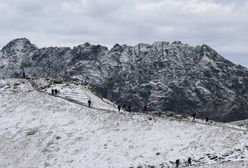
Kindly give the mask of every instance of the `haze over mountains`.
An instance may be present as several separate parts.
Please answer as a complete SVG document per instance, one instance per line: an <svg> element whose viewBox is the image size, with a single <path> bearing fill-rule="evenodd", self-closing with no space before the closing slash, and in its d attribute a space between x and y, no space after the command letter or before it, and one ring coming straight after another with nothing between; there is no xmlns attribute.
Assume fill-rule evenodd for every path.
<svg viewBox="0 0 248 168"><path fill-rule="evenodd" d="M145 104L147 104L149 110L174 111L180 113L192 114L194 112L203 117L207 116L214 120L223 121L231 121L248 118L248 94L247 90L248 82L248 69L239 65L234 64L223 57L210 47L206 45L192 46L176 41L172 43L164 42L156 42L152 44L139 44L135 46L120 45L116 44L109 51L107 47L99 45L93 45L86 43L72 48L60 48L56 47L38 48L27 39L21 38L9 42L0 52L0 78L10 78L21 77L24 69L26 75L33 77L63 77L67 78L76 77L92 85L106 98L117 103L131 105L133 111L142 111Z"/></svg>

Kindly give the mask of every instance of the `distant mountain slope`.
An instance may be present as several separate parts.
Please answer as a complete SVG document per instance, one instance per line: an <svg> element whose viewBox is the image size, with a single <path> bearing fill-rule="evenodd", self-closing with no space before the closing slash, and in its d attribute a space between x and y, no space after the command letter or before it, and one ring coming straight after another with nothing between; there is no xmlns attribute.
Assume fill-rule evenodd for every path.
<svg viewBox="0 0 248 168"><path fill-rule="evenodd" d="M1 72L0 77L5 78L22 76L22 68L27 75L37 77L69 77L76 76L84 81L94 85L97 90L106 98L118 103L131 105L133 110L137 110L142 111L146 103L151 111L158 108L163 111L167 110L190 114L194 112L199 116L203 117L207 116L213 119L221 121L233 121L248 118L248 72L247 68L234 64L218 54L215 50L206 45L193 47L178 41L172 43L164 42L156 42L152 44L139 44L135 46L120 45L116 44L109 50L103 46L86 43L73 48L65 48L51 47L38 49L25 38L12 41L0 51L0 68Z"/></svg>
<svg viewBox="0 0 248 168"><path fill-rule="evenodd" d="M99 167L104 168L113 167L117 168L132 167L136 168L141 165L144 168L149 165L157 168L166 167L175 167L175 160L180 158L181 166L185 166L188 157L192 158L193 167L202 167L199 165L204 165L207 167L217 167L223 164L225 167L238 168L247 161L247 134L244 134L244 129L228 126L225 124L214 125L218 123L208 125L202 124L198 119L196 124L189 119L178 119L174 117L159 117L147 114L139 113L131 113L123 112L119 114L116 108L109 102L105 102L93 94L85 87L69 82L64 82L59 84L55 84L43 79L33 81L43 86L42 92L35 91L27 80L17 79L7 80L0 80L0 167L15 168L71 167L78 168L84 167L93 168ZM48 95L53 87L60 90L59 97ZM68 101L60 97L72 98L86 104L80 105ZM93 100L92 108L88 108L86 103L89 97Z"/></svg>

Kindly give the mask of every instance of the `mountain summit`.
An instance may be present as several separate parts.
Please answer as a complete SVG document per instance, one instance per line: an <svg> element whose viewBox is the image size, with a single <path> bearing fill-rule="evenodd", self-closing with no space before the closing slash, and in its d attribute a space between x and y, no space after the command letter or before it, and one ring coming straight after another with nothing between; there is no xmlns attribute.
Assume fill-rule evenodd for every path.
<svg viewBox="0 0 248 168"><path fill-rule="evenodd" d="M195 113L199 116L203 117L207 116L212 119L222 121L231 121L248 118L248 69L239 65L234 64L223 57L206 44L194 47L177 41L172 43L166 42L156 42L152 44L140 44L133 46L115 44L110 50L103 46L86 43L73 48L61 48L55 47L41 48L37 48L26 39L17 39L12 41L0 51L0 78L20 77L23 69L27 75L35 77L69 77L76 76L81 79L92 85L105 97L119 104L131 105L132 109L142 111L144 106L147 105L149 110L153 110L158 109L162 111L166 110L190 114Z"/></svg>

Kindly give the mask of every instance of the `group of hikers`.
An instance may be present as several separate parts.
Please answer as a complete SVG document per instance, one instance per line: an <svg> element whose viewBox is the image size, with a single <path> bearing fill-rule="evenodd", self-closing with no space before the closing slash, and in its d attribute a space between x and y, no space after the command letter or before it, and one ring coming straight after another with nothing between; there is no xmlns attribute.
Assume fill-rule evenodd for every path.
<svg viewBox="0 0 248 168"><path fill-rule="evenodd" d="M192 160L190 156L187 161L187 166L192 166ZM176 163L176 167L178 168L180 164L180 160L178 158L175 163Z"/></svg>
<svg viewBox="0 0 248 168"><path fill-rule="evenodd" d="M121 107L124 111L128 110L126 111L131 112L131 106L129 105L126 109L126 105L124 103L123 106L119 105L117 106L118 110L119 113L121 111ZM88 101L88 107L91 107L91 104L92 102L90 98Z"/></svg>
<svg viewBox="0 0 248 168"><path fill-rule="evenodd" d="M121 105L123 106L119 105L117 106L118 110L118 112L121 112L121 107L124 111L128 110L126 111L131 112L131 108L130 104L126 110L126 104ZM192 118L192 122L196 122L196 113L193 113L192 116L193 120ZM207 117L205 117L205 123L208 124L209 124L209 118ZM143 111L146 112L148 111L147 105L145 105Z"/></svg>
<svg viewBox="0 0 248 168"><path fill-rule="evenodd" d="M57 89L51 89L52 96L53 95L57 95L59 92L59 90ZM91 100L89 98L88 103L88 107L91 107Z"/></svg>
<svg viewBox="0 0 248 168"><path fill-rule="evenodd" d="M123 104L121 107L120 103L117 107L118 109L119 114L121 111L122 108L125 112L126 111L131 112L131 106L130 105L126 106L126 104ZM196 122L196 113L193 113L192 116L192 122ZM209 124L209 118L207 117L205 117L205 123L208 124ZM90 98L88 101L88 107L91 107L91 103L92 103ZM147 104L146 106L145 104L144 109L144 110L142 111L147 112Z"/></svg>
<svg viewBox="0 0 248 168"><path fill-rule="evenodd" d="M131 106L130 105L126 106L126 104L123 104L121 107L120 103L117 107L118 108L118 112L121 112L121 108L125 111L131 112ZM144 110L142 111L147 112L147 104L146 106L145 104L144 109ZM126 107L127 107L127 108L126 109Z"/></svg>
<svg viewBox="0 0 248 168"><path fill-rule="evenodd" d="M121 108L122 109L125 111L131 112L131 107L130 105L126 106L126 104L123 104L121 107L120 103L117 107L118 108L118 112L121 112ZM59 90L57 89L51 89L52 96L53 95L57 95L59 92ZM192 122L196 122L196 113L193 113L192 116L193 120L192 118ZM91 107L92 102L90 98L88 101L88 107ZM207 117L205 117L205 123L208 124L209 124L209 118ZM145 105L143 111L146 112L148 111L147 105Z"/></svg>
<svg viewBox="0 0 248 168"><path fill-rule="evenodd" d="M52 89L51 91L52 95L57 95L59 92L59 90L57 89Z"/></svg>

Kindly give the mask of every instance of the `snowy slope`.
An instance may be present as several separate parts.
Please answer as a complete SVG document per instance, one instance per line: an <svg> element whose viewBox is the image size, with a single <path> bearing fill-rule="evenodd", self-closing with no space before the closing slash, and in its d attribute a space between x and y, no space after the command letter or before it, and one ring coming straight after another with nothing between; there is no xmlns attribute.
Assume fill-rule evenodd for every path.
<svg viewBox="0 0 248 168"><path fill-rule="evenodd" d="M224 162L225 167L240 167L247 159L247 144L248 136L243 128L229 126L219 123L216 125L207 125L200 123L192 123L188 118L180 120L172 117L160 117L148 114L123 112L119 114L116 109L115 105L102 99L91 93L88 87L68 82L57 84L51 84L44 80L39 80L40 86L43 82L44 87L39 92L32 87L34 83L30 84L27 80L13 79L11 80L0 80L0 167L15 168L41 168L45 167L62 168L71 168L92 167L96 168L119 167L133 167L153 165L157 167L170 166L174 166L172 162L179 158L183 164L189 156L192 157L194 166L205 165L208 167L212 167ZM50 95L50 88L56 88L60 90L58 97ZM87 101L89 97L92 101L92 108L87 108Z"/></svg>
<svg viewBox="0 0 248 168"><path fill-rule="evenodd" d="M237 125L235 126L241 127L248 128L248 120L247 119L245 120L241 120L233 122L230 123L233 125Z"/></svg>

